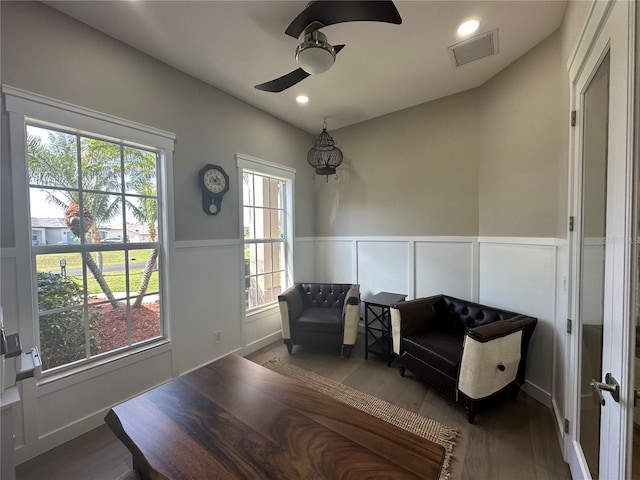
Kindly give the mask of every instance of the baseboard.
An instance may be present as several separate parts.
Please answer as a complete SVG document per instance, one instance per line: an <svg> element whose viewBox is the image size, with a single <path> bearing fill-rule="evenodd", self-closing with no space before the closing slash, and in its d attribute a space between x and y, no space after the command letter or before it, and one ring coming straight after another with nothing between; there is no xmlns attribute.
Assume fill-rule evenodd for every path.
<svg viewBox="0 0 640 480"><path fill-rule="evenodd" d="M280 329L279 331L272 333L243 347L234 352L239 355L244 357L270 344L282 339L282 332Z"/></svg>
<svg viewBox="0 0 640 480"><path fill-rule="evenodd" d="M59 429L48 433L39 437L37 442L17 447L14 452L15 464L18 465L34 458L50 450L92 430L104 424L104 417L111 408L108 408L67 425Z"/></svg>
<svg viewBox="0 0 640 480"><path fill-rule="evenodd" d="M564 458L564 419L560 413L555 399L552 399L552 412L554 423L555 428L558 439L559 446Z"/></svg>
<svg viewBox="0 0 640 480"><path fill-rule="evenodd" d="M522 391L550 409L552 408L552 403L551 394L535 384L525 379L525 384L521 387Z"/></svg>

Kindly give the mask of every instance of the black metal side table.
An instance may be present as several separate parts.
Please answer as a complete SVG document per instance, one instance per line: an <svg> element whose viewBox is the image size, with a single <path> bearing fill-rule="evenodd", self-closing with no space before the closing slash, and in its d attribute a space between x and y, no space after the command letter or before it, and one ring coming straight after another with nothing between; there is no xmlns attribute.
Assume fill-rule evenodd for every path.
<svg viewBox="0 0 640 480"><path fill-rule="evenodd" d="M390 367L393 357L391 327L390 308L396 303L405 300L406 295L386 292L381 292L363 300L365 307L365 359L367 361L369 353L377 354L387 359L388 365ZM377 313L372 307L380 309Z"/></svg>

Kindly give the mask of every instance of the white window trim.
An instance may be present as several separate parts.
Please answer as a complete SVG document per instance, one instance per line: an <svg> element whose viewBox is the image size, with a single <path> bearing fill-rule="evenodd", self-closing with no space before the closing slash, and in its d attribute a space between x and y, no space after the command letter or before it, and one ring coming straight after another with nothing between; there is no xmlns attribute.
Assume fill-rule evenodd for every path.
<svg viewBox="0 0 640 480"><path fill-rule="evenodd" d="M241 242L240 255L241 281L240 291L244 293L240 296L241 308L245 324L248 317L258 315L267 310L277 308L277 304L254 308L251 312L247 312L244 303L245 278L244 267L244 220L243 197L243 169L251 170L288 181L291 186L291 194L286 196L286 213L287 231L290 232L285 243L285 254L287 259L285 275L287 285L293 284L293 271L295 227L294 221L295 215L294 209L295 187L295 179L296 169L246 155L237 152L236 158L238 173L239 225L239 237Z"/></svg>
<svg viewBox="0 0 640 480"><path fill-rule="evenodd" d="M80 134L98 133L104 138L137 146L159 149L160 180L158 190L160 216L158 220L162 237L161 261L164 265L161 291L165 339L147 344L150 349L171 339L170 302L170 281L169 274L172 269L170 263L173 256L170 252L174 248L173 207L173 153L176 134L134 122L6 85L2 85L5 109L9 117L9 132L12 175L14 236L16 256L16 285L18 293L18 311L22 313L19 319L19 332L23 348L28 349L35 346L38 334L36 328L37 308L32 275L31 235L30 222L22 219L29 219L28 173L26 143L26 126L29 119L41 124L61 125ZM82 367L70 369L67 376L62 372L57 372L55 378L59 379L95 367L90 360ZM120 359L139 352L139 348L133 347L130 354L122 353ZM118 361L113 361L111 369L119 368Z"/></svg>
<svg viewBox="0 0 640 480"><path fill-rule="evenodd" d="M76 129L76 133L89 134L99 132L102 137L107 136L109 140L126 142L141 146L152 146L173 152L176 137L173 133L107 114L61 101L6 85L2 85L2 91L5 96L5 110L23 115L28 118L33 118L41 122L50 122L54 125L63 125L71 129Z"/></svg>

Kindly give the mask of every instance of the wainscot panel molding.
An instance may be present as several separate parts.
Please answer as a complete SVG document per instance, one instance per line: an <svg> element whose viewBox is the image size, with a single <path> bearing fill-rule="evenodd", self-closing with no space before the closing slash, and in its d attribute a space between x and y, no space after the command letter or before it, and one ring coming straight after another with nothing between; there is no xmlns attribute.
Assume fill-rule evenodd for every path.
<svg viewBox="0 0 640 480"><path fill-rule="evenodd" d="M563 438L564 434L565 404L565 389L566 385L565 374L568 356L567 320L568 316L568 280L569 248L567 240L558 242L556 250L556 311L554 329L553 358L552 405L552 410L555 415L556 429L559 439ZM565 442L560 440L561 449Z"/></svg>
<svg viewBox="0 0 640 480"><path fill-rule="evenodd" d="M561 373L564 369L566 340L563 331L566 320L566 277L567 239L527 237L406 237L341 237L316 237L316 259L315 282L358 282L361 287L362 297L382 291L405 293L410 299L442 293L535 316L539 319L529 350L526 383L523 390L542 403L555 410L556 418L563 409L563 399L559 391L562 380Z"/></svg>
<svg viewBox="0 0 640 480"><path fill-rule="evenodd" d="M171 379L172 365L170 343L161 346L89 369L75 375L66 376L57 380L46 378L39 381L33 378L21 382L23 405L16 414L16 445L15 458L18 465L102 424L104 416L112 406ZM23 410L36 413L23 417ZM33 436L36 441L26 441ZM32 435L25 436L25 430Z"/></svg>
<svg viewBox="0 0 640 480"><path fill-rule="evenodd" d="M209 248L225 246L238 246L243 243L238 239L218 239L216 240L207 240L185 241L176 241L173 247L177 250L187 249L202 248Z"/></svg>
<svg viewBox="0 0 640 480"><path fill-rule="evenodd" d="M256 345L263 345L264 338L271 338L272 334L281 332L281 325L279 308L276 304L263 310L247 316L244 323L244 343L243 347L250 348Z"/></svg>
<svg viewBox="0 0 640 480"><path fill-rule="evenodd" d="M550 395L552 379L552 359L556 301L555 288L556 281L555 250L554 245L497 243L480 243L479 264L480 277L479 288L479 302L535 316L539 319L529 347L529 356L527 368L527 380Z"/></svg>
<svg viewBox="0 0 640 480"><path fill-rule="evenodd" d="M363 296L383 290L407 294L408 299L440 293L444 293L534 315L540 320L529 350L527 381L523 390L542 403L552 407L559 427L564 416L563 376L566 348L566 262L568 254L567 240L539 238L460 237L302 237L294 240L294 281L339 282L359 282ZM247 354L282 338L278 308L270 308L250 316L245 316L242 282L243 247L240 239L174 242L172 251L170 307L171 311L170 342L147 351L108 363L66 378L37 384L34 378L23 382L24 411L37 412L35 416L25 416L19 408L16 417L16 461L23 462L99 425L110 407L158 384L231 353ZM15 300L17 291L16 248L2 249L2 282L5 323L18 316L20 306ZM222 331L221 342L215 343L215 331Z"/></svg>
<svg viewBox="0 0 640 480"><path fill-rule="evenodd" d="M440 241L436 242L419 240L414 242L415 259L414 270L415 286L414 290L416 298L446 292L452 296L471 301L477 300L477 292L475 288L477 281L476 277L477 273L476 260L477 243L472 240L460 241Z"/></svg>
<svg viewBox="0 0 640 480"><path fill-rule="evenodd" d="M319 238L316 242L316 249L315 253L316 261L316 268L313 280L303 280L327 283L357 283L357 255L355 241L347 239L329 239Z"/></svg>
<svg viewBox="0 0 640 480"><path fill-rule="evenodd" d="M244 292L238 288L241 284L242 244L238 239L226 241L198 242L177 242L172 263L172 277L173 323L171 331L176 350L178 373L189 371L214 359L243 347L243 325L244 311L242 307ZM217 331L221 332L221 341L215 344L215 335Z"/></svg>
<svg viewBox="0 0 640 480"><path fill-rule="evenodd" d="M378 240L367 240L359 239L356 243L356 283L360 284L360 291L363 298L381 291L409 294L409 251L410 245L405 241L396 241L392 239Z"/></svg>

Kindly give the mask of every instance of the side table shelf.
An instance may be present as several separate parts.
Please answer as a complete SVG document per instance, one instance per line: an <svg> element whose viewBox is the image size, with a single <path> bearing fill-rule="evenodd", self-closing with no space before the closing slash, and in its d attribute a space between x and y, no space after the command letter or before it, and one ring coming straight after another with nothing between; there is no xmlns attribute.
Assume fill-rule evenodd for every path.
<svg viewBox="0 0 640 480"><path fill-rule="evenodd" d="M363 300L365 308L365 360L369 359L367 354L372 353L381 356L387 360L388 366L390 366L393 358L391 328L390 309L394 304L405 300L406 295L386 292L381 292ZM376 307L379 311L375 311Z"/></svg>

